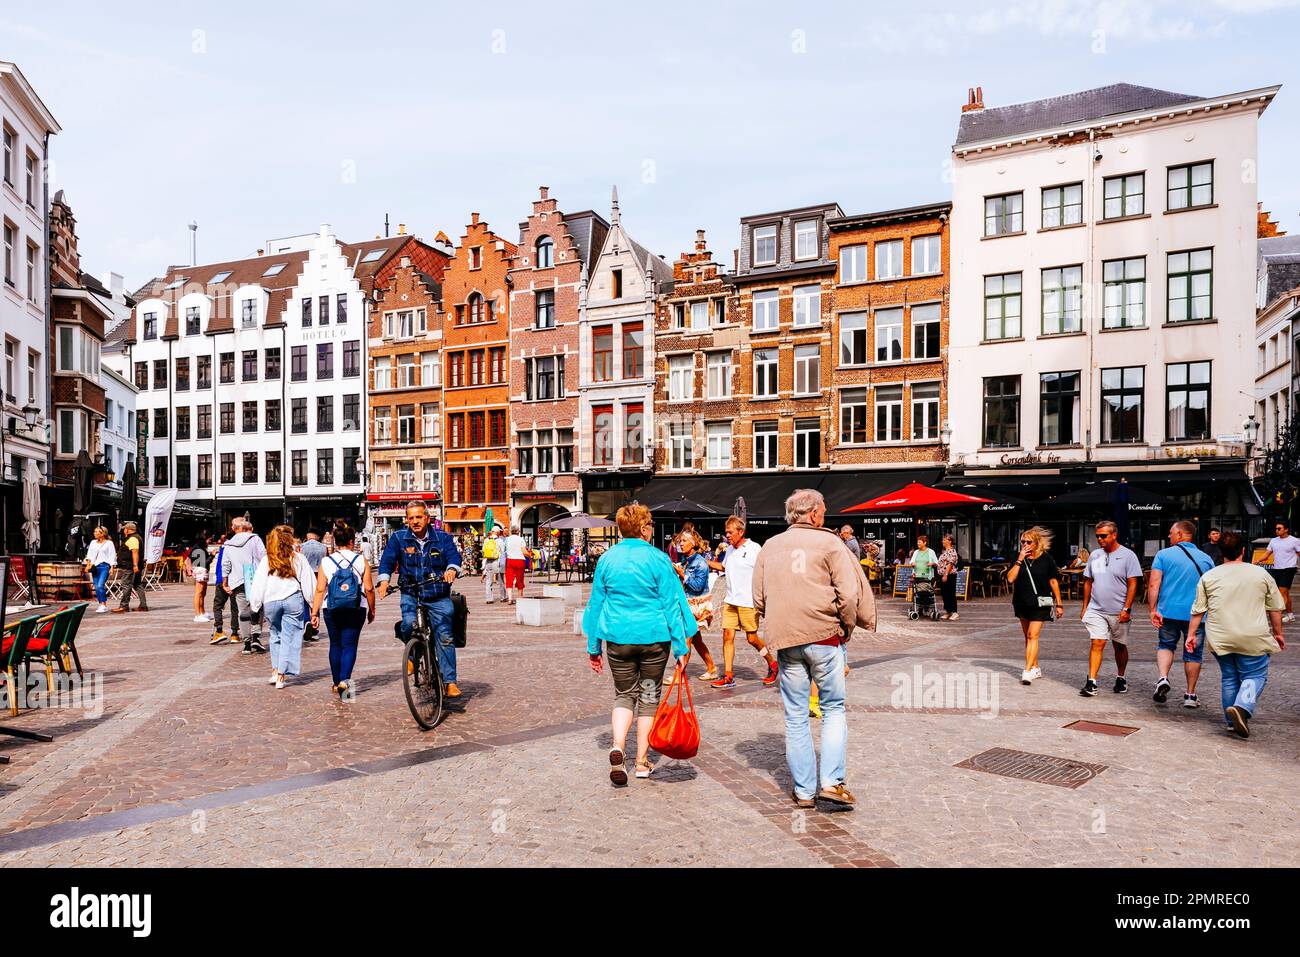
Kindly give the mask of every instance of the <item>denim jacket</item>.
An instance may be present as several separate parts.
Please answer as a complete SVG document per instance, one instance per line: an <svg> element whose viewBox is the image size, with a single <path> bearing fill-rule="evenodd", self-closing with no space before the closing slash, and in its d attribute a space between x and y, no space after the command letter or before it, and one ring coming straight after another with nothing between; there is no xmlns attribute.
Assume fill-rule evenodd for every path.
<svg viewBox="0 0 1300 957"><path fill-rule="evenodd" d="M702 553L697 552L682 564L685 575L683 586L688 597L696 597L709 593L708 574L709 570L707 560Z"/></svg>
<svg viewBox="0 0 1300 957"><path fill-rule="evenodd" d="M412 579L423 583L431 574L440 579L447 569L453 569L459 573L461 566L461 556L453 537L444 531L426 528L423 541L406 528L401 528L389 538L380 560L377 579L381 583L387 581L397 572L397 585L408 584ZM443 581L422 584L418 596L425 601L439 600L450 595L450 586Z"/></svg>

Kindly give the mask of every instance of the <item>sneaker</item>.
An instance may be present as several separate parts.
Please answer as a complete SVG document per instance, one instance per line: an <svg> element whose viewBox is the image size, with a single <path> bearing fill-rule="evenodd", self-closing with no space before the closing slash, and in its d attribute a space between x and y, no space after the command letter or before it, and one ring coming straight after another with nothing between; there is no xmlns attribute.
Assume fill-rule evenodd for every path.
<svg viewBox="0 0 1300 957"><path fill-rule="evenodd" d="M1113 687L1113 692L1117 694L1124 694L1128 692L1128 688L1126 678L1122 675L1116 677L1114 686Z"/></svg>
<svg viewBox="0 0 1300 957"><path fill-rule="evenodd" d="M1079 693L1082 696L1095 697L1098 693L1098 684L1096 680L1089 678Z"/></svg>
<svg viewBox="0 0 1300 957"><path fill-rule="evenodd" d="M197 615L192 619L194 623L207 623L210 619L203 615Z"/></svg>
<svg viewBox="0 0 1300 957"><path fill-rule="evenodd" d="M226 637L224 633L220 631L215 631L211 637L210 641L210 645L214 645L219 644L225 641Z"/></svg>
<svg viewBox="0 0 1300 957"><path fill-rule="evenodd" d="M795 806L799 808L810 809L816 807L815 798L801 798L797 793L792 791L791 797Z"/></svg>
<svg viewBox="0 0 1300 957"><path fill-rule="evenodd" d="M948 616L948 620L953 621L959 620L960 614L955 612Z"/></svg>
<svg viewBox="0 0 1300 957"><path fill-rule="evenodd" d="M1225 709L1228 718L1231 724L1232 731L1242 738L1249 738L1249 727L1248 727L1250 716L1243 708L1233 705Z"/></svg>
<svg viewBox="0 0 1300 957"><path fill-rule="evenodd" d="M253 652L259 654L264 654L267 650L258 638L253 638L251 641L251 647Z"/></svg>
<svg viewBox="0 0 1300 957"><path fill-rule="evenodd" d="M1030 685L1034 678L1032 670L1027 669L1022 672L1021 681L1023 685Z"/></svg>
<svg viewBox="0 0 1300 957"><path fill-rule="evenodd" d="M1033 679L1038 679L1042 677L1042 672L1040 667L1036 666L1030 670L1030 674Z"/></svg>
<svg viewBox="0 0 1300 957"><path fill-rule="evenodd" d="M769 662L767 675L762 680L763 686L770 687L776 684L779 676L779 668L776 662Z"/></svg>
<svg viewBox="0 0 1300 957"><path fill-rule="evenodd" d="M1200 707L1197 695L1185 693L1182 707L1192 709Z"/></svg>
<svg viewBox="0 0 1300 957"><path fill-rule="evenodd" d="M717 680L711 683L711 687L719 689L732 689L736 687L736 683L733 675L725 674Z"/></svg>
<svg viewBox="0 0 1300 957"><path fill-rule="evenodd" d="M276 689L283 689L285 686L285 680L283 675L279 675L274 683Z"/></svg>
<svg viewBox="0 0 1300 957"><path fill-rule="evenodd" d="M1160 677L1156 684L1153 696L1153 701L1160 703L1165 703L1172 687L1166 677Z"/></svg>
<svg viewBox="0 0 1300 957"><path fill-rule="evenodd" d="M108 607L104 604L99 604L96 610L96 614L108 613L109 611Z"/></svg>
<svg viewBox="0 0 1300 957"><path fill-rule="evenodd" d="M111 613L128 613L129 609L122 607L119 607L111 609Z"/></svg>
<svg viewBox="0 0 1300 957"><path fill-rule="evenodd" d="M448 682L446 685L446 696L449 698L456 698L461 697L463 693L455 682Z"/></svg>
<svg viewBox="0 0 1300 957"><path fill-rule="evenodd" d="M938 615L938 620L948 620L950 616L946 613Z"/></svg>
<svg viewBox="0 0 1300 957"><path fill-rule="evenodd" d="M1293 622L1297 619L1294 613L1289 612L1284 614L1282 618L1282 622Z"/></svg>
<svg viewBox="0 0 1300 957"><path fill-rule="evenodd" d="M852 808L855 804L855 799L842 782L832 787L824 787L819 790L817 797L843 807Z"/></svg>
<svg viewBox="0 0 1300 957"><path fill-rule="evenodd" d="M253 653L250 641L245 640L241 654L246 655L250 655Z"/></svg>

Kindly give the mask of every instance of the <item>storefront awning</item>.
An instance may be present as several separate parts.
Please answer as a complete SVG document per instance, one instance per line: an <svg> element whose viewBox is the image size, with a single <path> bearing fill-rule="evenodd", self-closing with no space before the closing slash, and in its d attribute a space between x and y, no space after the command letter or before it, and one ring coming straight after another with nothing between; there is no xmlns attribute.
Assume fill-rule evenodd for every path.
<svg viewBox="0 0 1300 957"><path fill-rule="evenodd" d="M796 489L811 488L820 491L826 500L828 516L842 515L845 508L913 482L934 483L940 478L941 470L923 469L780 473L751 473L715 475L663 476L655 478L636 492L636 501L646 505L685 498L731 514L737 499L743 496L747 515L754 518L784 518L784 502Z"/></svg>

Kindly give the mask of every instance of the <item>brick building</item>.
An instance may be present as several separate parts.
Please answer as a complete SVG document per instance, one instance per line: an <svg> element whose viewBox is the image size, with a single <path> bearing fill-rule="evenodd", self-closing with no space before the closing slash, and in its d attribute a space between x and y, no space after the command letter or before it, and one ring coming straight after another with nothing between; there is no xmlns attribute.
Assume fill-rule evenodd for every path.
<svg viewBox="0 0 1300 957"><path fill-rule="evenodd" d="M366 497L371 519L395 528L400 526L406 502L416 498L427 502L433 514L438 515L442 478L442 374L441 351L444 331L440 316L443 272L450 257L450 244L440 232L433 245L413 245L400 259L383 286L376 289L371 308L368 337L371 476Z"/></svg>
<svg viewBox="0 0 1300 957"><path fill-rule="evenodd" d="M590 268L606 237L610 225L592 210L564 215L543 185L529 218L521 223L518 249L510 270L510 412L512 439L511 497L510 524L519 524L527 537L537 542L541 523L582 507L581 485L576 470L576 444L582 432L579 403L580 314Z"/></svg>
<svg viewBox="0 0 1300 957"><path fill-rule="evenodd" d="M517 246L494 234L475 212L444 274L442 307L444 382L444 443L443 522L453 532L481 526L489 507L496 521L504 524L509 508L509 387L507 367L510 299L509 272Z"/></svg>

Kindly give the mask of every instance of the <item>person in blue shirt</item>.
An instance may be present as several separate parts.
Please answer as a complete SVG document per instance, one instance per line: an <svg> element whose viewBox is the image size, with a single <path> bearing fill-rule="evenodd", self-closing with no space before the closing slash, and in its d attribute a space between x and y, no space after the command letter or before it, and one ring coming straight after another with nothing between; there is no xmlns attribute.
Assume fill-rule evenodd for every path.
<svg viewBox="0 0 1300 957"><path fill-rule="evenodd" d="M1214 559L1195 545L1196 527L1192 521L1181 520L1173 523L1168 534L1170 546L1158 551L1153 563L1148 588L1148 600L1151 624L1158 629L1157 659L1159 675L1153 696L1155 702L1164 704L1171 689L1168 676L1172 666L1174 650L1181 646L1187 687L1183 701L1184 708L1199 708L1196 689L1202 665L1205 637L1204 625L1200 626L1195 637L1195 651L1188 651L1188 634L1192 606L1201 575L1215 567Z"/></svg>
<svg viewBox="0 0 1300 957"><path fill-rule="evenodd" d="M416 619L418 606L422 604L428 613L442 675L447 684L446 693L449 698L459 697L462 693L457 684L456 658L452 627L453 607L450 588L461 569L461 555L454 539L447 532L429 527L430 518L425 503L415 500L406 505L405 528L400 529L389 538L379 563L377 598L382 600L390 593L393 574L399 576L396 585L402 589L400 601L402 618L397 634L403 642L408 641Z"/></svg>
<svg viewBox="0 0 1300 957"><path fill-rule="evenodd" d="M653 768L648 760L649 736L660 695L660 688L670 652L683 659L688 652L688 640L699 631L681 583L667 556L648 542L654 526L650 511L637 503L621 507L615 517L622 539L600 557L595 570L590 598L583 617L583 631L587 635L590 666L598 676L603 671L602 644L614 680L615 700L611 718L613 745L608 754L610 783L622 787L628 782L625 764L625 742L635 716L637 729L636 778L648 778Z"/></svg>

